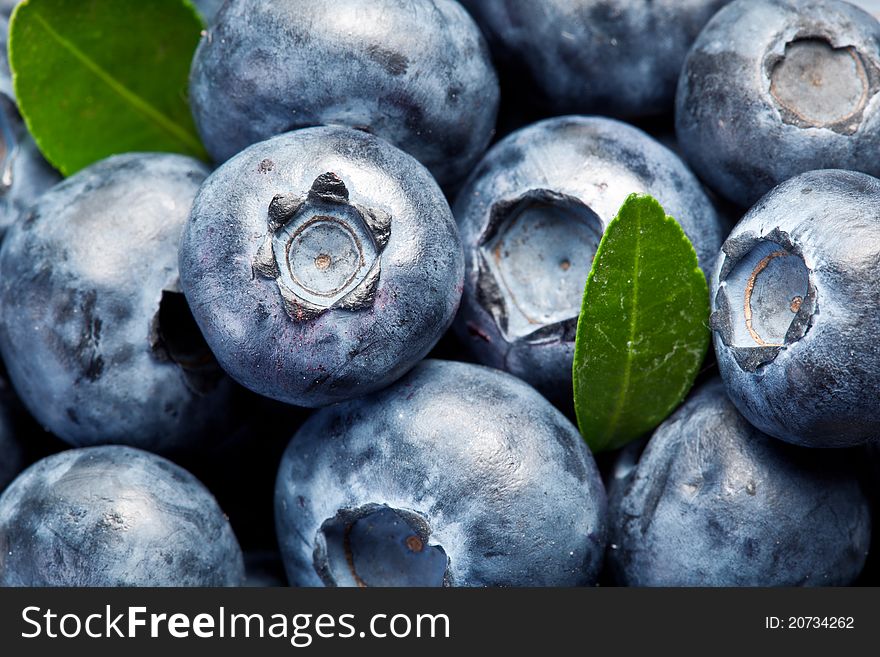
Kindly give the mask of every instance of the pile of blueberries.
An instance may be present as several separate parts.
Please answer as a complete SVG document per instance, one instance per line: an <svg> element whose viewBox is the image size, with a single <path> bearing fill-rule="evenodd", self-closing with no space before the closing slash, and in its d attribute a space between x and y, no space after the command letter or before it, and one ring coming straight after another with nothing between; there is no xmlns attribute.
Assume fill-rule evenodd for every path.
<svg viewBox="0 0 880 657"><path fill-rule="evenodd" d="M839 585L876 581L877 568L868 557L880 464L880 78L880 2L828 0L461 0L229 0L199 3L209 21L192 63L189 91L196 126L216 168L180 155L126 152L96 163L63 181L42 159L17 112L7 66L0 77L2 138L0 289L0 351L5 367L0 400L0 585L266 585L334 586ZM586 278L602 233L629 193L653 195L688 234L710 284L712 353L689 399L649 437L613 453L592 455L573 424L571 373L576 323ZM651 321L665 322L662 299Z"/></svg>

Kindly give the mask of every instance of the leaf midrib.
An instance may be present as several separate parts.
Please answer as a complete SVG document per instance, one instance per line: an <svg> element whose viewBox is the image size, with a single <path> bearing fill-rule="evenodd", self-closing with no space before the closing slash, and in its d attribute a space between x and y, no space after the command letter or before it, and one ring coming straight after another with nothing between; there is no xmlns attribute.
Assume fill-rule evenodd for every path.
<svg viewBox="0 0 880 657"><path fill-rule="evenodd" d="M626 345L621 392L616 402L606 430L606 438L602 445L607 446L614 437L624 408L628 399L628 394L632 370L633 354L636 332L639 289L639 262L642 214L640 210L637 214L637 220L635 226L635 254L633 266L633 282L630 309L630 315L628 341Z"/></svg>
<svg viewBox="0 0 880 657"><path fill-rule="evenodd" d="M151 121L161 130L183 145L191 152L203 158L205 154L204 148L196 138L142 98L133 92L106 71L84 53L72 42L64 37L50 25L48 21L38 12L34 11L32 15L48 34L55 41L107 85L107 86L146 118Z"/></svg>

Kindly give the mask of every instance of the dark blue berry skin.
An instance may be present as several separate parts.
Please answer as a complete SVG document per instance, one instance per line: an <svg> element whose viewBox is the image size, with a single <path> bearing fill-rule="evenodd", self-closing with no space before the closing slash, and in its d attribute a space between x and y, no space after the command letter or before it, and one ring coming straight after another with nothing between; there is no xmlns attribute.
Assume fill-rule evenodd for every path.
<svg viewBox="0 0 880 657"><path fill-rule="evenodd" d="M193 3L196 7L206 23L210 25L223 4L224 0L193 0Z"/></svg>
<svg viewBox="0 0 880 657"><path fill-rule="evenodd" d="M228 0L205 35L194 57L189 91L197 126L209 154L220 163L249 145L290 130L317 125L343 125L358 128L384 138L424 163L442 185L462 180L486 148L493 133L499 95L497 80L481 33L465 10L453 0L341 0L330 3L295 0L269 3L262 0Z"/></svg>
<svg viewBox="0 0 880 657"><path fill-rule="evenodd" d="M859 575L867 555L872 527L868 501L859 484L850 452L818 452L781 443L753 428L729 401L719 381L705 385L655 431L632 476L625 482L622 494L610 497L611 550L608 558L620 584L639 586L812 586L849 584Z"/></svg>
<svg viewBox="0 0 880 657"><path fill-rule="evenodd" d="M847 0L852 4L856 5L876 18L880 19L880 0Z"/></svg>
<svg viewBox="0 0 880 657"><path fill-rule="evenodd" d="M192 319L178 285L177 258L179 238L194 197L208 170L192 158L167 154L125 154L97 162L51 189L9 230L0 253L0 347L12 383L28 410L42 425L67 442L77 446L120 443L166 453L184 449L202 440L224 420L233 385L213 360Z"/></svg>
<svg viewBox="0 0 880 657"><path fill-rule="evenodd" d="M6 230L37 197L61 180L61 175L44 160L17 109L7 57L7 19L0 17L0 239Z"/></svg>
<svg viewBox="0 0 880 657"><path fill-rule="evenodd" d="M580 113L597 113L630 118L671 112L679 73L688 50L703 26L716 11L730 0L656 0L650 1L586 0L469 0L464 3L483 29L500 66L510 79L511 86L522 86L525 78L545 109L555 114Z"/></svg>
<svg viewBox="0 0 880 657"><path fill-rule="evenodd" d="M880 24L856 6L837 0L736 0L716 14L697 39L682 70L676 100L676 131L683 154L694 169L718 194L743 207L749 207L774 186L798 174L815 169L840 168L880 175L880 96Z"/></svg>
<svg viewBox="0 0 880 657"><path fill-rule="evenodd" d="M694 245L703 271L710 272L722 240L722 229L713 206L685 165L673 153L637 129L612 119L572 116L545 120L515 132L496 144L479 164L456 199L454 211L465 248L466 270L462 305L455 324L456 332L481 362L522 377L562 408L571 407L571 372L576 324L588 272L602 233L630 193L649 193L660 201L667 213L676 218Z"/></svg>
<svg viewBox="0 0 880 657"><path fill-rule="evenodd" d="M572 424L530 386L507 374L479 366L449 361L425 360L392 387L370 396L317 411L293 438L282 461L276 485L276 521L282 554L291 584L311 586L398 585L445 586L569 586L593 584L600 568L605 541L606 496L593 458Z"/></svg>
<svg viewBox="0 0 880 657"><path fill-rule="evenodd" d="M69 450L40 460L19 476L0 497L0 586L238 586L244 577L242 554L232 530L212 495L188 472L161 457L132 448L117 445Z"/></svg>
<svg viewBox="0 0 880 657"><path fill-rule="evenodd" d="M875 311L880 293L876 273L880 265L880 180L857 172L826 170L803 174L775 188L744 216L725 242L711 288L715 350L720 371L731 399L748 420L764 432L791 443L814 447L849 447L880 436L876 392L880 386L880 349L875 338L880 332L880 315Z"/></svg>
<svg viewBox="0 0 880 657"><path fill-rule="evenodd" d="M461 296L463 257L455 222L440 189L418 161L382 140L349 128L321 127L296 131L253 145L217 169L204 184L196 200L180 246L181 285L203 334L224 369L241 384L260 394L300 406L316 407L363 395L389 385L425 356L450 325Z"/></svg>

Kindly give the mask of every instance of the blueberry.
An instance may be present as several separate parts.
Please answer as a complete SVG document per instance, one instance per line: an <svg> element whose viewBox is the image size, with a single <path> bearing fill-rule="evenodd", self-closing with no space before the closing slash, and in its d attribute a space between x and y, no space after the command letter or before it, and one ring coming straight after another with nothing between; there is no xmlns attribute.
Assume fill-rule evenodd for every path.
<svg viewBox="0 0 880 657"><path fill-rule="evenodd" d="M441 586L586 585L596 580L605 544L605 493L592 457L573 425L533 389L510 375L475 365L427 359L386 391L317 411L296 434L282 460L276 486L276 521L282 554L291 584L339 586Z"/></svg>
<svg viewBox="0 0 880 657"><path fill-rule="evenodd" d="M249 145L289 130L323 124L355 127L384 138L420 160L442 184L453 183L464 177L485 149L492 135L499 98L498 85L482 35L466 11L453 0L338 0L331 3L306 0L267 3L262 0L229 0L203 39L194 57L190 83L190 95L197 126L208 151L216 161L223 161Z"/></svg>
<svg viewBox="0 0 880 657"><path fill-rule="evenodd" d="M656 0L649 2L621 2L617 0L515 0L501 1L470 0L465 3L487 35L493 51L510 79L510 92L522 86L524 78L544 108L555 113L598 113L629 117L645 116L671 112L679 73L688 50L702 27L716 11L730 0Z"/></svg>
<svg viewBox="0 0 880 657"><path fill-rule="evenodd" d="M880 0L846 0L851 4L855 5L877 18L880 18Z"/></svg>
<svg viewBox="0 0 880 657"><path fill-rule="evenodd" d="M426 354L452 322L461 294L463 258L456 226L445 199L428 172L412 158L378 138L348 128L320 127L296 131L253 145L215 171L201 188L183 236L180 253L181 284L197 321L223 368L242 384L256 392L292 404L315 407L365 394L391 384Z"/></svg>
<svg viewBox="0 0 880 657"><path fill-rule="evenodd" d="M208 490L188 472L161 457L132 448L117 445L69 450L43 459L21 474L0 497L0 586L239 586L244 577L242 553L225 517Z"/></svg>
<svg viewBox="0 0 880 657"><path fill-rule="evenodd" d="M759 432L741 416L727 398L722 385L717 381L705 385L656 430L621 496L610 497L609 518L612 535L609 562L621 584L641 586L760 586L845 585L855 580L864 565L870 539L871 521L867 499L860 487L848 453L819 452L786 445Z"/></svg>
<svg viewBox="0 0 880 657"><path fill-rule="evenodd" d="M880 103L876 94L880 88L880 24L855 6L835 0L798 1L780 0L737 0L720 11L706 26L689 53L679 81L675 120L680 147L696 172L720 195L747 208L774 186L801 172L827 168L853 169L880 176Z"/></svg>
<svg viewBox="0 0 880 657"><path fill-rule="evenodd" d="M233 383L223 375L202 339L178 288L177 245L195 193L208 171L201 163L186 157L167 154L127 154L109 158L88 167L45 193L8 232L0 255L0 346L12 383L26 406L39 422L67 442L79 446L106 443L124 443L156 451L170 451L192 445L222 422Z"/></svg>
<svg viewBox="0 0 880 657"><path fill-rule="evenodd" d="M43 158L17 109L7 57L7 20L0 16L0 238L26 207L45 191L60 181L61 177Z"/></svg>
<svg viewBox="0 0 880 657"><path fill-rule="evenodd" d="M466 272L462 303L455 329L481 362L522 377L562 407L571 405L571 372L576 324L588 272L603 231L629 194L637 192L653 194L679 222L694 244L703 270L709 273L722 240L721 228L713 207L694 177L674 154L637 129L607 118L561 117L539 122L508 136L489 151L459 195L454 208L465 248Z"/></svg>
<svg viewBox="0 0 880 657"><path fill-rule="evenodd" d="M715 350L721 374L733 402L754 425L766 433L791 443L817 447L852 446L880 436L876 392L880 385L880 352L875 337L880 331L880 317L875 310L880 289L875 273L880 263L880 180L855 172L827 170L805 173L777 187L746 214L725 242L711 289Z"/></svg>
<svg viewBox="0 0 880 657"><path fill-rule="evenodd" d="M193 3L196 7L206 23L210 25L214 20L215 17L223 4L224 0L193 0Z"/></svg>

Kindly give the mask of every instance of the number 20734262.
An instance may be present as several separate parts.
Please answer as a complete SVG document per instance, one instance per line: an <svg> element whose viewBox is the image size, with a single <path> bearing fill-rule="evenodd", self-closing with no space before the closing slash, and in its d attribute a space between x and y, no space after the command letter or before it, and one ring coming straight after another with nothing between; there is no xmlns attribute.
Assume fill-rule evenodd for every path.
<svg viewBox="0 0 880 657"><path fill-rule="evenodd" d="M765 629L854 629L854 617L848 616L831 617L805 616L791 616L787 617L765 616Z"/></svg>

